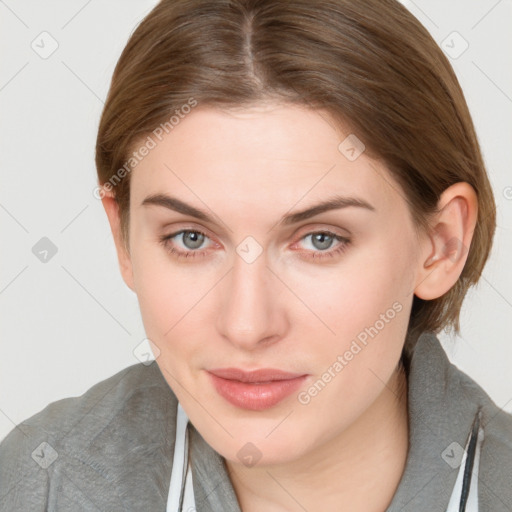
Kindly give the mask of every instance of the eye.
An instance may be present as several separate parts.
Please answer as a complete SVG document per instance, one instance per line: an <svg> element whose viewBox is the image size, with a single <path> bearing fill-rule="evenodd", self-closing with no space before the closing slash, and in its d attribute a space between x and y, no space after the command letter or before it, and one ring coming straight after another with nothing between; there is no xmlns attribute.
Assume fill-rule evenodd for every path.
<svg viewBox="0 0 512 512"><path fill-rule="evenodd" d="M161 237L160 242L165 248L169 252L179 258L191 258L204 255L208 251L202 250L198 250L209 237L205 234L196 230L181 230L181 231ZM176 247L178 241L181 243L182 247Z"/></svg>
<svg viewBox="0 0 512 512"><path fill-rule="evenodd" d="M178 258L193 258L206 256L208 251L204 247L200 249L206 241L211 239L204 233L197 230L183 230L161 237L160 242L169 253ZM328 231L317 231L306 234L299 241L310 239L310 248L301 253L301 257L308 259L316 260L326 258L332 258L343 253L351 242L349 238L338 235ZM334 249L329 250L336 241L337 243Z"/></svg>
<svg viewBox="0 0 512 512"><path fill-rule="evenodd" d="M309 259L313 259L332 258L344 252L347 248L351 241L350 239L328 231L318 231L309 233L301 238L301 241L309 239L312 250L302 253L302 257ZM336 241L337 243L334 249L329 250Z"/></svg>

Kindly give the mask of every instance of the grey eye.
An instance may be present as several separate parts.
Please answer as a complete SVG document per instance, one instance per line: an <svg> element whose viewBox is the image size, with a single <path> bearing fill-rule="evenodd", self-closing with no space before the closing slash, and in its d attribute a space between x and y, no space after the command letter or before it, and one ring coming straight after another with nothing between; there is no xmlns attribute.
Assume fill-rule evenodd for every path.
<svg viewBox="0 0 512 512"><path fill-rule="evenodd" d="M311 236L311 240L313 245L316 249L323 250L330 248L333 242L334 238L333 236L326 233L316 233L307 236Z"/></svg>
<svg viewBox="0 0 512 512"><path fill-rule="evenodd" d="M183 231L181 235L184 246L189 249L197 249L202 245L204 241L205 235L201 233L193 231Z"/></svg>

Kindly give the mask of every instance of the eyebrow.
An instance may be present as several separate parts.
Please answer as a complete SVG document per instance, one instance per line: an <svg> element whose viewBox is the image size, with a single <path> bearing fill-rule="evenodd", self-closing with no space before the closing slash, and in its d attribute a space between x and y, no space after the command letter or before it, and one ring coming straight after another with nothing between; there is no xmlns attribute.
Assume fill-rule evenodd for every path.
<svg viewBox="0 0 512 512"><path fill-rule="evenodd" d="M351 207L356 207L365 209L374 212L375 208L365 200L355 197L346 197L337 195L327 200L300 211L284 215L279 222L279 224L288 226L308 219L322 213L333 210ZM206 222L215 223L214 219L205 211L188 204L174 197L163 194L154 194L147 197L142 201L141 206L154 205L164 207L182 214L191 216Z"/></svg>

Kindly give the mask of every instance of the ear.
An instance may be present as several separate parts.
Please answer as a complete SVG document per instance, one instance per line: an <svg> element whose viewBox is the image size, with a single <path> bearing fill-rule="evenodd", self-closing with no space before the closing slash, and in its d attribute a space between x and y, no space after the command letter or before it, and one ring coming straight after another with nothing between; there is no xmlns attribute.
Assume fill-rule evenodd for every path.
<svg viewBox="0 0 512 512"><path fill-rule="evenodd" d="M478 211L478 202L476 193L472 186L464 182L459 182L446 189L442 194L438 203L438 211L430 221L430 232L425 236L420 249L421 256L419 262L420 266L415 289L415 295L424 300L431 300L439 297L446 293L454 286L461 274L467 259L469 249L476 224Z"/></svg>
<svg viewBox="0 0 512 512"><path fill-rule="evenodd" d="M100 197L104 208L108 218L115 244L121 273L124 281L131 290L135 291L134 285L132 263L129 251L126 247L122 237L120 217L118 204L112 191L105 191L105 189L100 189L101 191Z"/></svg>

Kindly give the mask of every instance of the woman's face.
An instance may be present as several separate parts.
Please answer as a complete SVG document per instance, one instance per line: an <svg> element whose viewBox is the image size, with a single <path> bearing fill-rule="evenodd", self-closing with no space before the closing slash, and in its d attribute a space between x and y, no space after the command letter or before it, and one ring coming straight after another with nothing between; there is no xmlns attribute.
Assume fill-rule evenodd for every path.
<svg viewBox="0 0 512 512"><path fill-rule="evenodd" d="M321 448L355 424L386 390L399 361L419 272L418 238L403 193L386 169L355 146L353 136L335 129L326 115L297 107L263 105L259 108L227 112L197 106L167 133L152 136L156 144L135 168L131 177L130 232L131 262L126 280L138 296L146 334L152 342L159 367L197 430L218 453L234 462L250 463L249 458L268 464L289 462ZM245 370L278 369L300 377L263 384L233 382L234 374L213 378L210 371L229 368ZM336 208L297 215L327 201L343 198ZM166 196L203 212L204 218L169 207L178 204ZM268 381L279 376L261 375L253 380Z"/></svg>

